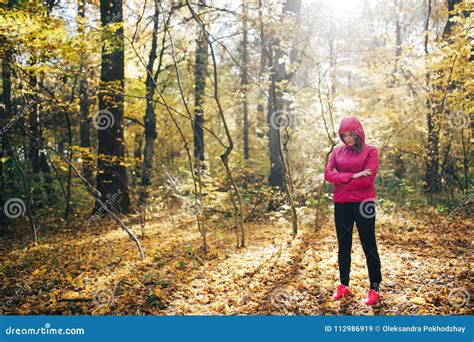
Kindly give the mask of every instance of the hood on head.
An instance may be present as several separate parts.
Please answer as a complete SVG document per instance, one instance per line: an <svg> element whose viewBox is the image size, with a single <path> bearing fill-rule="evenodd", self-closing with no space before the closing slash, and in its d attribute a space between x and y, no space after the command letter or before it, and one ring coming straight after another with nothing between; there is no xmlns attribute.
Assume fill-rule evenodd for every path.
<svg viewBox="0 0 474 342"><path fill-rule="evenodd" d="M358 119L358 118L354 116L349 116L351 117L347 117L343 118L340 124L339 129L339 136L342 142L344 142L343 138L342 137L343 134L349 132L354 132L360 137L362 144L362 146L365 142L365 134L362 125Z"/></svg>

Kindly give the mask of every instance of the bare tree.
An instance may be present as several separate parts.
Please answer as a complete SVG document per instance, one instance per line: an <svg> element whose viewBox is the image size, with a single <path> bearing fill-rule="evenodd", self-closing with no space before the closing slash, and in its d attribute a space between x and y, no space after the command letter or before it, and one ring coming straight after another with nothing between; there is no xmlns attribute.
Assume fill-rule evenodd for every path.
<svg viewBox="0 0 474 342"><path fill-rule="evenodd" d="M248 63L248 6L245 0L243 0L242 7L242 27L243 33L242 46L241 50L242 52L242 61L241 80L242 103L243 119L243 147L244 159L249 160L249 121L248 98L248 90L249 82L247 73Z"/></svg>
<svg viewBox="0 0 474 342"><path fill-rule="evenodd" d="M90 182L92 182L92 167L93 161L91 155L91 146L90 129L89 108L88 83L87 79L88 75L85 63L86 63L87 55L82 50L80 53L80 70L79 91L80 113L80 145L82 149L83 170L84 176ZM85 28L85 0L78 0L78 12L77 17L78 33L84 40Z"/></svg>
<svg viewBox="0 0 474 342"><path fill-rule="evenodd" d="M194 153L195 163L197 163L196 167L201 168L204 160L204 151L205 147L204 138L204 131L202 127L204 123L204 111L203 106L205 93L208 64L208 34L203 23L203 27L199 27L199 33L196 42L196 44L194 78L194 94L195 98L194 109L195 114L194 119L193 133L194 135ZM200 13L206 5L206 0L199 0Z"/></svg>
<svg viewBox="0 0 474 342"><path fill-rule="evenodd" d="M144 188L140 193L139 203L143 203L144 199L146 196L146 188L151 184L151 176L154 151L154 143L157 135L156 120L156 115L154 109L153 97L155 92L156 87L153 81L152 73L157 55L157 46L159 22L160 10L160 0L154 0L155 11L153 17L153 29L147 69L151 71L146 76L146 108L144 124L145 126L145 137L144 156L142 170L141 186Z"/></svg>

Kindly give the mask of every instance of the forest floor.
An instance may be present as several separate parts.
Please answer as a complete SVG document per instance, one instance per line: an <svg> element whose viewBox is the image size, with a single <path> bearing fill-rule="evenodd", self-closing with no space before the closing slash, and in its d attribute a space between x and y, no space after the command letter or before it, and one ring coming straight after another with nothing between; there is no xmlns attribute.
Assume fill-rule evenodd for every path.
<svg viewBox="0 0 474 342"><path fill-rule="evenodd" d="M235 247L235 230L225 227L209 229L207 256L200 250L201 238L191 217L174 218L173 223L167 218L156 218L153 224L147 223L145 238L141 240L146 253L145 261L140 259L135 245L115 223L104 224L85 230L70 230L46 236L40 245L7 245L2 241L0 247L0 314L75 314L228 315L339 315L416 315L473 314L469 294L472 265L472 219L459 217L447 222L435 211L389 212L377 211L377 237L382 266L382 302L375 308L366 307L362 302L366 295L368 280L365 259L355 227L353 239L351 282L354 296L341 302L334 301L331 297L338 282L337 246L331 213L319 231L303 223L296 239L291 239L291 226L286 222L247 223L247 247L239 249Z"/></svg>

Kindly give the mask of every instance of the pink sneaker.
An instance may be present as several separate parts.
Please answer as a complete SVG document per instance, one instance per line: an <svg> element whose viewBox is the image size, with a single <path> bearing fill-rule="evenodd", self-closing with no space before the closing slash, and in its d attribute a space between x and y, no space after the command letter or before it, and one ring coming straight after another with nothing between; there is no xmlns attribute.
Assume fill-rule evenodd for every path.
<svg viewBox="0 0 474 342"><path fill-rule="evenodd" d="M345 296L347 296L350 292L350 291L349 287L342 284L340 284L337 288L336 292L333 297L336 300L338 300Z"/></svg>
<svg viewBox="0 0 474 342"><path fill-rule="evenodd" d="M368 300L364 302L367 305L371 306L377 303L379 300L381 296L380 295L378 292L372 289L371 288L368 292Z"/></svg>

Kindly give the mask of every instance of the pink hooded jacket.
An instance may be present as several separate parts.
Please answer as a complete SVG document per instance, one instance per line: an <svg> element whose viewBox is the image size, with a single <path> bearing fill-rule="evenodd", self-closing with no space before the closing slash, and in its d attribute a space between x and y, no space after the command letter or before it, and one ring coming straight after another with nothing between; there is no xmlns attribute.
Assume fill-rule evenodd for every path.
<svg viewBox="0 0 474 342"><path fill-rule="evenodd" d="M379 164L377 147L365 144L365 134L362 126L357 117L353 116L344 118L341 122L339 128L339 138L344 142L342 138L343 133L354 131L361 139L363 146L361 151L358 155L353 146L342 145L335 148L332 153L328 162L324 175L325 180L334 184L333 202L361 202L365 200L375 200L376 196L374 185L374 180L377 173ZM368 176L363 176L353 179L352 175L366 169L372 170L372 175ZM337 171L333 171L335 167Z"/></svg>

